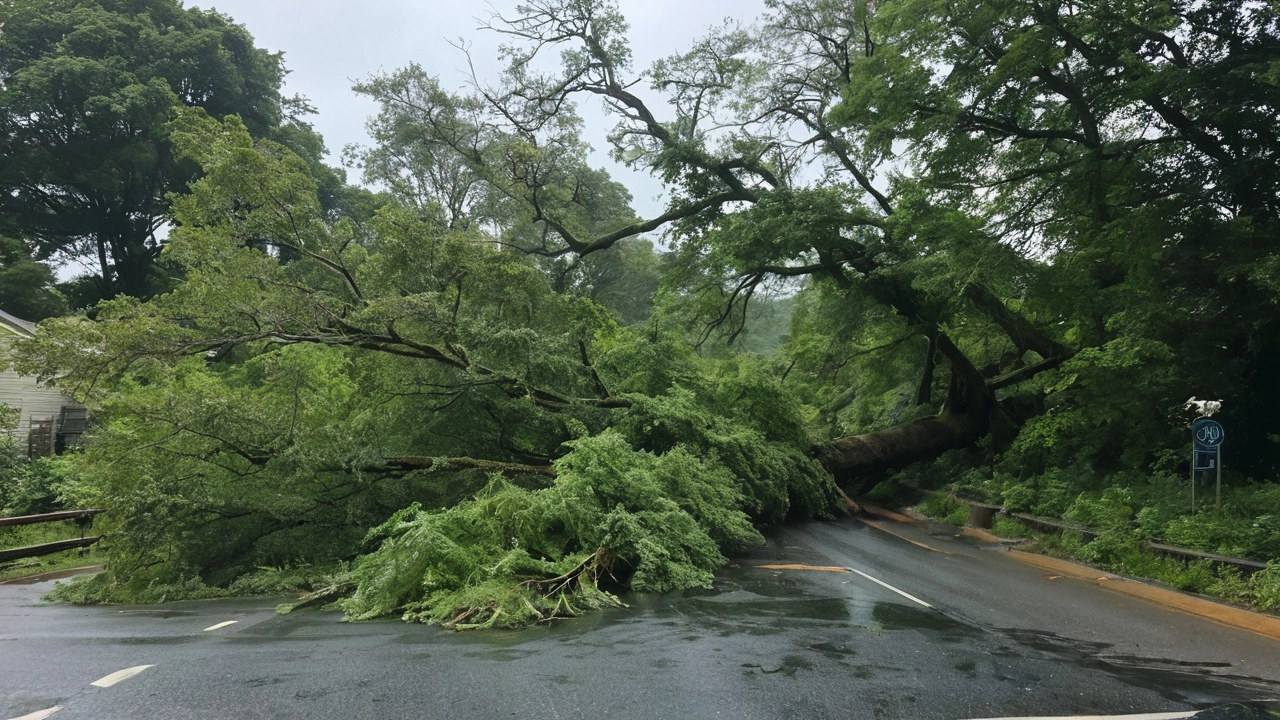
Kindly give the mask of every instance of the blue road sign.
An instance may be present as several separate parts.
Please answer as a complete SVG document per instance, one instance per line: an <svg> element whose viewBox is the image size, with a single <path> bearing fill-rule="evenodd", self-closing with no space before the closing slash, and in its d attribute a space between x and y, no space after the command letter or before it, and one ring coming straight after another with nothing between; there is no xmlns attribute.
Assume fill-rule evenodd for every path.
<svg viewBox="0 0 1280 720"><path fill-rule="evenodd" d="M1213 470L1217 467L1218 454L1217 447L1209 450L1195 450L1193 457L1193 469L1198 471Z"/></svg>
<svg viewBox="0 0 1280 720"><path fill-rule="evenodd" d="M1215 449L1222 444L1225 434L1223 426L1216 421L1209 418L1197 418L1192 425L1193 441L1197 449Z"/></svg>

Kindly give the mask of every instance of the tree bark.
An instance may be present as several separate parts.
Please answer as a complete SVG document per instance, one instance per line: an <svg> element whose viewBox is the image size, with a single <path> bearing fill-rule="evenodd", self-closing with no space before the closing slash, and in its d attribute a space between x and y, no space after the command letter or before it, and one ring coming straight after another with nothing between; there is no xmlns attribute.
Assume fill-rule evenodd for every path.
<svg viewBox="0 0 1280 720"><path fill-rule="evenodd" d="M970 413L944 413L880 431L839 438L820 445L813 450L817 458L842 486L884 471L935 458L949 450L969 447L986 434L989 424L989 417Z"/></svg>
<svg viewBox="0 0 1280 720"><path fill-rule="evenodd" d="M915 401L915 405L926 405L932 402L932 388L934 373L936 366L937 344L937 330L928 334L928 343L923 370Z"/></svg>
<svg viewBox="0 0 1280 720"><path fill-rule="evenodd" d="M945 333L937 333L934 337L937 349L950 362L951 380L943 410L937 415L879 431L840 438L817 445L811 452L835 478L838 485L845 485L884 471L935 458L950 450L969 447L989 432L995 404L994 393L979 373Z"/></svg>

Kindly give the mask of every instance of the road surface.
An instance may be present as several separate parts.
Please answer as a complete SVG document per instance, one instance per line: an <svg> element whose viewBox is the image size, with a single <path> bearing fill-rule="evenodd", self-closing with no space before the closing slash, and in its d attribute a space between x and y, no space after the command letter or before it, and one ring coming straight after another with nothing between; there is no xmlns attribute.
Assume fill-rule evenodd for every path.
<svg viewBox="0 0 1280 720"><path fill-rule="evenodd" d="M1231 702L1265 703L1280 699L1280 643L1015 562L998 549L895 524L895 536L854 520L774 528L765 547L722 570L712 590L625 597L630 606L518 632L457 633L393 621L345 624L330 610L275 616L275 599L247 599L148 606L67 607L39 603L50 584L0 586L0 720L22 717L76 720L219 718L765 718L976 718L1185 712ZM829 566L854 572L763 568L759 565Z"/></svg>

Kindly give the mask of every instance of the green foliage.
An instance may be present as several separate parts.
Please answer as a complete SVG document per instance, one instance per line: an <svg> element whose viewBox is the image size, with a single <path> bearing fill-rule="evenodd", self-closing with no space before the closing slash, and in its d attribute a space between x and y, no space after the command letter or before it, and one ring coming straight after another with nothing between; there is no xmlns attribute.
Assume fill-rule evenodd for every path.
<svg viewBox="0 0 1280 720"><path fill-rule="evenodd" d="M280 56L255 47L246 30L218 12L185 7L172 0L16 0L0 9L4 32L0 37L0 122L10 129L0 142L0 164L6 168L0 202L5 220L0 232L36 242L39 257L78 257L98 265L97 297L148 294L162 287L154 263L161 246L156 234L164 223L168 193L181 191L197 169L176 157L169 145L166 124L177 106L200 106L216 116L235 114L259 135L283 121L279 88L283 73Z"/></svg>
<svg viewBox="0 0 1280 720"><path fill-rule="evenodd" d="M106 572L55 585L45 598L52 601L73 604L99 604L109 597L115 601L142 604L211 599L228 596L226 591L207 585L196 576L176 577L167 582L152 578L133 581Z"/></svg>
<svg viewBox="0 0 1280 720"><path fill-rule="evenodd" d="M32 461L27 459L24 447L15 433L8 431L19 421L19 410L0 403L0 516L15 516L51 512L62 508L69 498L74 498L75 475L70 462L63 458L42 458Z"/></svg>
<svg viewBox="0 0 1280 720"><path fill-rule="evenodd" d="M269 596L304 593L328 586L347 573L348 567L344 562L332 565L320 566L305 564L260 567L239 577L226 588L230 594L238 596Z"/></svg>
<svg viewBox="0 0 1280 720"><path fill-rule="evenodd" d="M0 514L4 514L2 509L7 506L17 485L25 480L28 467L24 450L16 439L8 432L0 431ZM17 413L6 413L10 408L0 403L0 413L15 415Z"/></svg>
<svg viewBox="0 0 1280 720"><path fill-rule="evenodd" d="M468 624L513 626L554 616L575 614L581 608L616 602L596 588L602 580L625 581L637 590L658 592L711 585L711 571L724 562L722 551L733 552L763 541L739 506L741 499L731 475L678 446L660 455L634 451L620 434L612 431L570 442L573 451L556 462L557 480L548 489L524 490L496 475L474 499L434 512L410 506L370 533L370 539L381 539L377 550L359 560L352 574L358 590L340 605L353 618L373 618L404 609L406 619L442 622L464 615Z"/></svg>
<svg viewBox="0 0 1280 720"><path fill-rule="evenodd" d="M954 525L963 526L967 523L968 515L968 506L950 494L937 492L931 492L926 494L924 498L916 507L918 511L934 519Z"/></svg>
<svg viewBox="0 0 1280 720"><path fill-rule="evenodd" d="M1270 563L1266 569L1255 574L1249 578L1253 596L1252 601L1260 609L1275 613L1280 613L1280 563Z"/></svg>
<svg viewBox="0 0 1280 720"><path fill-rule="evenodd" d="M1171 544L1199 549L1234 557L1243 557L1267 560L1280 558L1280 515L1264 514L1251 517L1243 516L1229 507L1176 518L1170 521L1163 530L1164 539Z"/></svg>
<svg viewBox="0 0 1280 720"><path fill-rule="evenodd" d="M997 514L993 519L991 532L998 537L1010 539L1025 539L1032 538L1036 535L1019 521L1001 514Z"/></svg>
<svg viewBox="0 0 1280 720"><path fill-rule="evenodd" d="M1266 569L1246 575L1239 568L1206 560L1188 561L1160 554L1149 548L1144 535L1118 527L1104 532L1086 544L1077 532L1048 535L1028 529L1012 518L997 518L992 530L999 536L1009 538L1027 538L1027 543L1023 547L1087 563L1106 570L1129 576L1151 579L1185 591L1202 594L1269 612L1280 611L1280 605L1277 601L1277 565L1271 562Z"/></svg>
<svg viewBox="0 0 1280 720"><path fill-rule="evenodd" d="M668 395L653 397L632 397L633 409L618 421L617 429L638 447L662 454L683 445L723 465L738 482L748 514L764 522L779 522L788 517L825 516L835 504L834 485L818 463L804 454L802 444L787 441L788 426L780 421L768 434L761 429L773 412L750 418L753 407L742 395L728 395L741 398L731 404L735 414L716 414L713 402L701 402L692 391L677 389ZM757 412L788 408L780 396L777 404L765 403L753 406Z"/></svg>
<svg viewBox="0 0 1280 720"><path fill-rule="evenodd" d="M194 109L180 112L169 127L173 144L205 170L188 194L172 200L176 224L164 255L186 278L173 292L145 301L123 298L100 304L95 321L61 319L17 349L25 371L55 373L97 408L98 425L84 453L75 458L78 497L105 506L112 561L106 574L59 593L61 599L126 601L230 592L253 593L321 582L287 568L326 568L355 559L352 570L328 585L354 582L355 594L343 603L353 618L399 613L413 620L510 625L617 602L595 586L605 581L651 592L705 586L725 556L761 541L753 523L828 513L835 497L830 477L805 454L808 436L799 408L776 380L777 367L766 362L699 359L686 344L642 324L622 329L605 308L578 294L554 291L554 279L527 256L499 249L475 228L450 228L395 203L363 223L325 211L311 166L282 144L254 138L234 117L219 121ZM453 468L482 458L511 477ZM546 481L532 461L541 466L554 459L556 480Z"/></svg>
<svg viewBox="0 0 1280 720"><path fill-rule="evenodd" d="M62 458L40 458L30 462L20 455L14 443L5 438L0 444L9 446L2 449L7 459L0 460L0 515L14 516L47 513L63 509L66 496L74 484L74 471L69 462Z"/></svg>
<svg viewBox="0 0 1280 720"><path fill-rule="evenodd" d="M54 274L49 265L35 261L23 241L0 236L0 309L25 320L38 321L53 316L65 314L67 310L66 300L54 286ZM4 423L0 422L0 427L5 427Z"/></svg>
<svg viewBox="0 0 1280 720"><path fill-rule="evenodd" d="M1088 528L1106 531L1128 529L1134 517L1133 500L1129 492L1122 488L1108 488L1099 494L1081 494L1064 514L1065 518Z"/></svg>
<svg viewBox="0 0 1280 720"><path fill-rule="evenodd" d="M864 497L878 503L892 503L896 501L901 493L901 489L895 481L891 480L885 480L878 483L870 490L864 494Z"/></svg>
<svg viewBox="0 0 1280 720"><path fill-rule="evenodd" d="M1002 493L1005 508L1011 512L1027 512L1037 515L1051 517L1060 517L1068 510L1076 494L1073 473L1055 468L1023 482L1018 482L1009 478L1004 478L1006 486Z"/></svg>
<svg viewBox="0 0 1280 720"><path fill-rule="evenodd" d="M866 468L893 465L889 483L954 490L1040 515L1065 517L1101 532L1091 544L1074 534L1040 541L1054 551L1236 597L1268 597L1270 584L1152 557L1143 543L1163 539L1275 559L1280 501L1263 479L1275 479L1280 328L1275 311L1279 112L1274 13L1260 3L1079 8L1067 14L986 2L771 2L758 31L726 26L652 69L655 91L669 93L671 112L652 112L630 93L626 24L613 3L552 0L545 15L517 19L499 94L452 94L417 66L368 79L356 89L378 103L374 147L351 154L385 196L350 192L320 161L324 144L307 126L186 108L161 73L118 63L89 78L70 71L98 66L95 41L122 33L150 37L152 17L117 17L114 4L22 0L4 7L5 38L70 39L6 77L0 99L17 107L66 80L77 99L139 120L110 170L160 168L166 189L199 177L170 203L173 227L162 259L180 280L163 296L106 301L87 319L55 319L16 351L20 366L94 402L102 421L63 492L111 507L112 569L66 596L129 599L292 586L307 579L286 569L354 564L320 593L355 584L344 605L351 617L401 616L459 627L515 626L615 603L615 583L657 592L705 585L724 556L759 540L754 524L823 515L836 506L830 472L814 459L814 441L875 432L925 418L888 459L818 452L854 483L880 483ZM1233 452L1224 508L1186 517L1184 397L1224 397ZM574 103L581 93L622 114L610 141L616 158L659 175L671 190L669 210L651 223L635 219L628 191L591 164ZM208 48L238 36L267 86L265 111L278 109L278 65L219 17L156 2L147 6L188 22L156 41L174 41L194 22ZM961 525L966 506L933 494L920 507ZM529 61L551 44L561 51L561 71L533 72ZM666 227L673 252L663 257L641 234Z"/></svg>

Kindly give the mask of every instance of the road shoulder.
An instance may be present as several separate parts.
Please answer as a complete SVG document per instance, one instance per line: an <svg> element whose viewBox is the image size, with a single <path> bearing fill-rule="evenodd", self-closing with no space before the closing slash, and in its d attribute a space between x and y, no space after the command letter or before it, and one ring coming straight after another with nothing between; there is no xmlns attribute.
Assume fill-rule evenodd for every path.
<svg viewBox="0 0 1280 720"><path fill-rule="evenodd" d="M1198 596L1129 578L1122 577L1079 563L1009 548L1005 555L1014 560L1067 577L1088 581L1106 589L1140 599L1158 606L1209 620L1216 623L1254 633L1270 639L1280 641L1280 618L1217 602ZM914 526L923 526L923 521L876 506L863 503L864 511L882 521L896 522ZM966 527L957 529L957 534L994 544L1009 542L986 531ZM886 528L878 528L892 535L897 534ZM876 528L878 523L867 523Z"/></svg>

